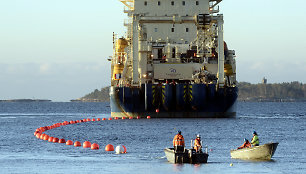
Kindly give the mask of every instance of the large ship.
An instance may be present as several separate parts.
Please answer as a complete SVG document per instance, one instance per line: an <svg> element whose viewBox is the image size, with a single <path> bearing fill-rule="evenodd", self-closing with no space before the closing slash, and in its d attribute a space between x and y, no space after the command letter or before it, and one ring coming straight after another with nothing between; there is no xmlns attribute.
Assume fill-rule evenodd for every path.
<svg viewBox="0 0 306 174"><path fill-rule="evenodd" d="M236 85L236 74L235 51L229 50L223 38L223 15L219 13L219 3L223 0L119 0L125 5L124 11L129 18L123 23L127 28L125 37L119 37L113 33L113 55L111 61L111 77L110 100L112 117L141 117L148 116L160 118L222 118L235 117L236 113L235 105L238 94L238 89Z"/></svg>

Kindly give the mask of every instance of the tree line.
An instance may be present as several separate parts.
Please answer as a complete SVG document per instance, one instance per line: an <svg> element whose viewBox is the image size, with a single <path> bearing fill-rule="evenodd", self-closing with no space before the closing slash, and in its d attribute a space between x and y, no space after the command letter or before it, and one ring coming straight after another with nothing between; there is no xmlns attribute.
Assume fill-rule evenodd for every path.
<svg viewBox="0 0 306 174"><path fill-rule="evenodd" d="M253 84L246 82L238 82L239 91L238 100L243 101L306 101L306 84L295 81L295 82L278 83L268 84ZM109 87L105 87L100 89L101 90L96 89L92 92L77 100L84 101L98 101L109 102Z"/></svg>

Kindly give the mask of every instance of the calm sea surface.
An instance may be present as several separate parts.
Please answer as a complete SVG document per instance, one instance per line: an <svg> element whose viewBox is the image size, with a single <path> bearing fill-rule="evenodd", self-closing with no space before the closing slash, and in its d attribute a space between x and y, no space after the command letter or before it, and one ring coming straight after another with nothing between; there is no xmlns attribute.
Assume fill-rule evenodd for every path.
<svg viewBox="0 0 306 174"><path fill-rule="evenodd" d="M33 134L36 128L52 125L59 122L89 118L99 118L110 117L109 103L4 103L0 103L0 173L111 173L115 174L122 173L141 173L223 173L306 173L306 103L262 103L242 102L238 103L238 113L236 119L160 119L120 120L89 122L64 126L44 132L52 136L82 142L86 140L100 145L100 150L92 150L39 140ZM172 145L172 139L178 130L182 130L188 148L191 140L199 133L202 137L203 144L208 146L210 156L207 164L196 165L186 164L179 165L168 163L164 154L163 149ZM251 139L253 130L257 131L261 143L274 142L280 142L272 161L261 161L257 162L251 161L235 160L230 158L230 149L236 148L242 144L244 138ZM122 144L126 146L128 153L119 155L109 152L105 152L104 147L108 144L118 145Z"/></svg>

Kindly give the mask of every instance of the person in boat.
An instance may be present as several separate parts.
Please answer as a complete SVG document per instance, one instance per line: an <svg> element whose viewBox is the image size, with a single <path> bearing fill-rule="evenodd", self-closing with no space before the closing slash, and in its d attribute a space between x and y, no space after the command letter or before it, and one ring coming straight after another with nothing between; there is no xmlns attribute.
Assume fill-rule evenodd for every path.
<svg viewBox="0 0 306 174"><path fill-rule="evenodd" d="M250 148L251 147L251 143L245 138L244 139L244 144L237 148L237 149Z"/></svg>
<svg viewBox="0 0 306 174"><path fill-rule="evenodd" d="M173 140L173 144L175 152L183 152L184 150L185 144L183 135L181 135L181 131L178 131L178 132L177 136L176 134Z"/></svg>
<svg viewBox="0 0 306 174"><path fill-rule="evenodd" d="M251 141L252 146L259 146L259 139L256 131L253 132L253 137Z"/></svg>
<svg viewBox="0 0 306 174"><path fill-rule="evenodd" d="M195 140L194 141L194 148L196 151L197 152L201 152L202 147L201 142L201 138L199 134L198 134Z"/></svg>

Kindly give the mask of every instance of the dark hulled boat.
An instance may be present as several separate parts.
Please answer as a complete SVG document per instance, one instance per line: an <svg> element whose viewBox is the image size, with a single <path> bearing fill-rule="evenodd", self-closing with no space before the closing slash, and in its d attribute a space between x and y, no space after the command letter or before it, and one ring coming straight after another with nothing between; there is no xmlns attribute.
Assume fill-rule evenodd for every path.
<svg viewBox="0 0 306 174"><path fill-rule="evenodd" d="M129 19L125 23L127 30L125 38L118 38L114 33L113 40L114 53L111 60L111 88L110 92L111 112L112 117L127 117L148 116L162 118L180 118L235 117L236 113L235 106L238 94L238 89L236 85L236 72L235 51L229 49L223 39L223 15L217 14L219 9L217 5L222 1L218 0L205 0L188 2L184 5L175 1L163 1L153 0L149 2L144 0L119 0L126 5L125 11L128 15Z"/></svg>
<svg viewBox="0 0 306 174"><path fill-rule="evenodd" d="M209 155L206 153L201 152L197 153L194 149L185 149L184 152L176 152L175 153L174 148L168 148L164 149L164 150L167 160L171 163L189 163L194 164L203 163L207 163L208 157Z"/></svg>

